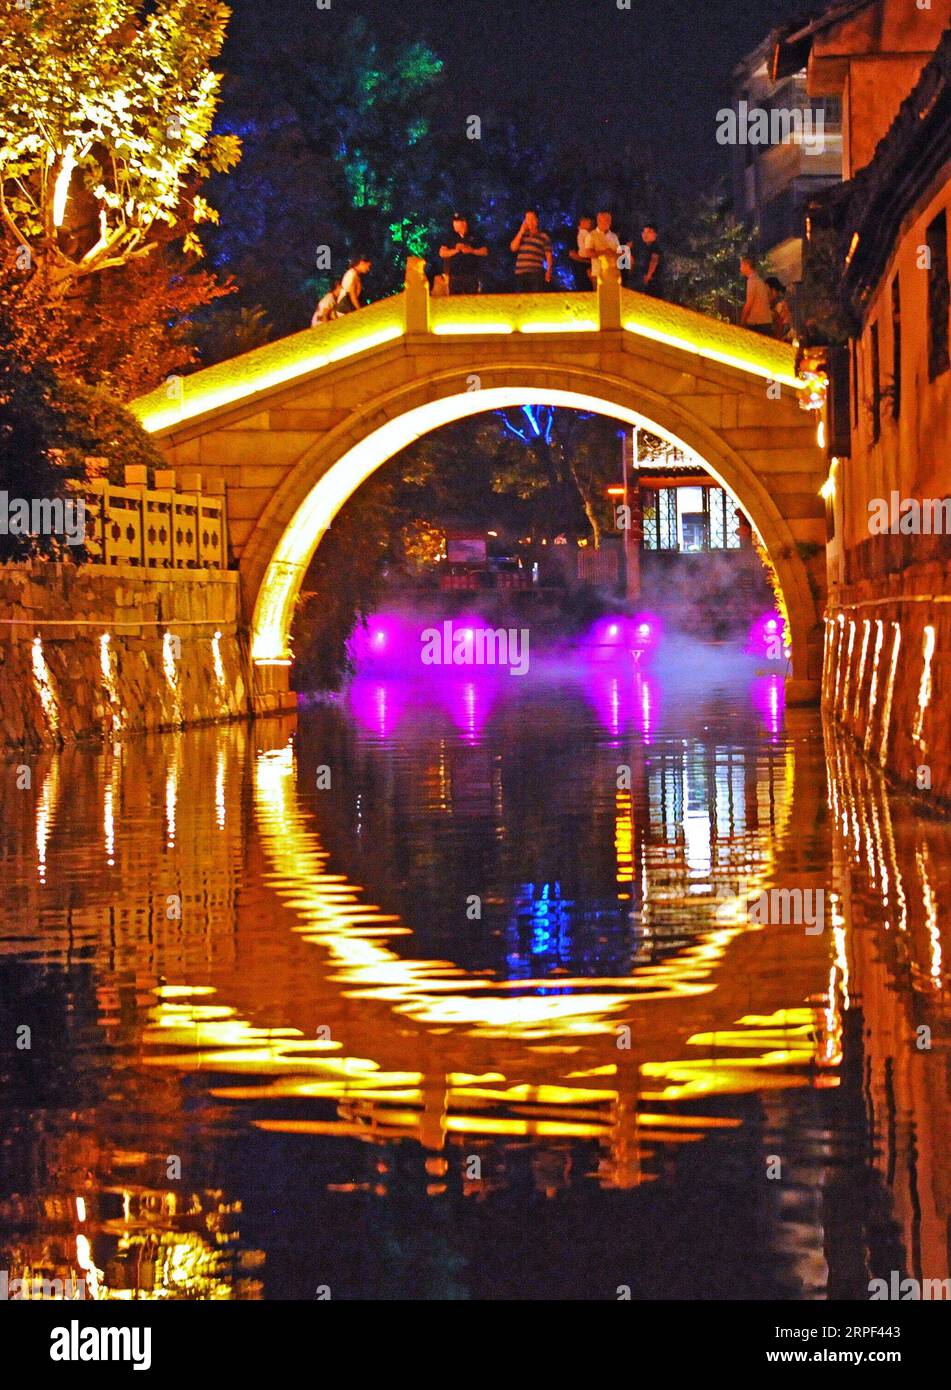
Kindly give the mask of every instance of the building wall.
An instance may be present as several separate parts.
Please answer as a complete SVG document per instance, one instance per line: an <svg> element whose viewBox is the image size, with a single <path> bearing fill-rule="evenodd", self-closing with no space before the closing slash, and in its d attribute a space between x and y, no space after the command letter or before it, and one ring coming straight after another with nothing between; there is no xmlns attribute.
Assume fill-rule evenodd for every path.
<svg viewBox="0 0 951 1390"><path fill-rule="evenodd" d="M236 573L224 571L148 573L129 567L74 566L39 562L34 565L0 567L0 747L6 750L27 749L91 738L238 718L248 714L249 679L246 645L239 636L239 593Z"/></svg>
<svg viewBox="0 0 951 1390"><path fill-rule="evenodd" d="M947 535L873 533L869 503L878 498L888 503L944 499L951 491L948 447L951 440L951 368L930 382L928 355L928 275L921 256L928 226L943 209L951 215L951 166L907 218L890 263L871 300L862 333L853 349L852 455L837 464L832 508L835 534L828 547L829 606L823 696L825 707L860 740L866 752L900 780L951 800L951 603L951 538ZM881 400L879 439L874 436L872 410L874 393L872 336L878 330L880 384L887 387L896 369L891 290L897 276L901 295L901 403L897 420L888 393Z"/></svg>
<svg viewBox="0 0 951 1390"><path fill-rule="evenodd" d="M844 551L863 546L870 552L881 544L870 536L868 503L871 498L887 498L894 489L904 498L942 496L949 483L948 442L951 438L951 371L929 382L928 345L928 273L921 260L928 227L943 210L951 216L951 166L946 167L930 196L907 218L887 271L870 303L865 325L853 354L853 372L857 372L858 391L852 390L852 458L841 465L837 475L837 492L842 494L841 520L834 549L838 561L830 577L836 585L846 582ZM895 374L895 339L892 314L892 285L897 279L901 292L901 357L900 412L896 420L888 390ZM872 410L874 391L872 337L876 327L879 341L880 383L886 391L880 410L880 439L874 440Z"/></svg>
<svg viewBox="0 0 951 1390"><path fill-rule="evenodd" d="M845 21L817 35L812 48L808 72L810 94L815 96L841 94L843 101L843 177L848 180L869 163L878 144L891 125L898 108L911 91L926 63L930 60L951 18L951 0L931 0L930 9L919 9L914 0L876 0Z"/></svg>
<svg viewBox="0 0 951 1390"><path fill-rule="evenodd" d="M842 141L840 125L826 122L823 152L810 154L796 141L767 146L737 145L733 151L733 184L735 213L751 227L759 228L759 251L768 261L771 270L788 286L801 281L803 252L802 227L804 203L819 189L842 178ZM752 107L768 108L773 100L790 109L807 107L810 103L805 71L775 84L769 76L770 47L767 43L753 53L734 74L733 103L735 108L742 99Z"/></svg>

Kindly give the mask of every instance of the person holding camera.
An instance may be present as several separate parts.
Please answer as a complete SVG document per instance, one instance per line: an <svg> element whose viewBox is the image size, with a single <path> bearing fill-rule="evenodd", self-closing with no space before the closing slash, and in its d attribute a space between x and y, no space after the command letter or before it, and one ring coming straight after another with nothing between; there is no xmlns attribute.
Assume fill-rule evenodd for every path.
<svg viewBox="0 0 951 1390"><path fill-rule="evenodd" d="M452 218L452 234L440 248L439 253L448 282L450 295L480 293L482 266L488 255L488 249L483 240L470 229L468 218L457 211Z"/></svg>
<svg viewBox="0 0 951 1390"><path fill-rule="evenodd" d="M517 291L521 293L532 293L543 292L551 283L553 267L553 256L551 239L547 232L540 229L537 211L529 209L525 214L521 227L511 243L511 251L516 255L515 276Z"/></svg>

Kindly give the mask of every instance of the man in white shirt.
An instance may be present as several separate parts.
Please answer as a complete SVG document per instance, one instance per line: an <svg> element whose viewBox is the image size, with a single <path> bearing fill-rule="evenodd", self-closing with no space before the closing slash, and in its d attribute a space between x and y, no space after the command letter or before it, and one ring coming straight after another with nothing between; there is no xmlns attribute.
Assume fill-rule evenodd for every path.
<svg viewBox="0 0 951 1390"><path fill-rule="evenodd" d="M741 315L741 324L754 332L767 336L774 336L773 316L768 287L762 277L758 274L750 257L742 257L740 263L740 273L747 281L746 298Z"/></svg>
<svg viewBox="0 0 951 1390"><path fill-rule="evenodd" d="M580 247L581 238L579 234L579 246L582 252L591 262L591 277L595 282L598 278L596 262L601 255L613 255L616 259L620 252L620 242L618 236L612 229L612 214L607 211L600 211L597 215L595 228L588 232L584 246Z"/></svg>

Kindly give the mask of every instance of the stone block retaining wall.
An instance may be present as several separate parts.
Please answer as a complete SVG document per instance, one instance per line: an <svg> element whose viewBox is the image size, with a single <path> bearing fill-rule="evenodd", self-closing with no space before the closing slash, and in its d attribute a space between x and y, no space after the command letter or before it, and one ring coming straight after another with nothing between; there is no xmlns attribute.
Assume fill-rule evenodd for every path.
<svg viewBox="0 0 951 1390"><path fill-rule="evenodd" d="M250 686L247 647L240 633L238 575L228 571L176 571L170 575L128 567L79 566L36 562L26 565L0 566L0 746L9 750L245 717L249 714Z"/></svg>

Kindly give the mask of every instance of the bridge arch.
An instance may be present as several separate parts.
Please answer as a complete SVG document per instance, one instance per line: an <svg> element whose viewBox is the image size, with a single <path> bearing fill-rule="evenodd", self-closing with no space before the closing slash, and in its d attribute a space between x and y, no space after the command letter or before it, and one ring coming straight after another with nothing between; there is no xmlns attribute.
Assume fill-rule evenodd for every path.
<svg viewBox="0 0 951 1390"><path fill-rule="evenodd" d="M289 634L297 598L308 565L333 518L354 492L381 466L417 438L463 418L501 408L537 404L586 410L645 428L666 439L702 464L737 500L761 538L776 569L790 619L793 684L814 686L821 645L820 616L807 569L788 521L768 482L736 446L676 397L598 367L565 363L556 367L510 359L501 351L495 361L458 365L434 375L405 382L370 399L307 449L285 476L261 514L241 556L242 583L251 619L251 653L260 677L270 668L290 665Z"/></svg>

